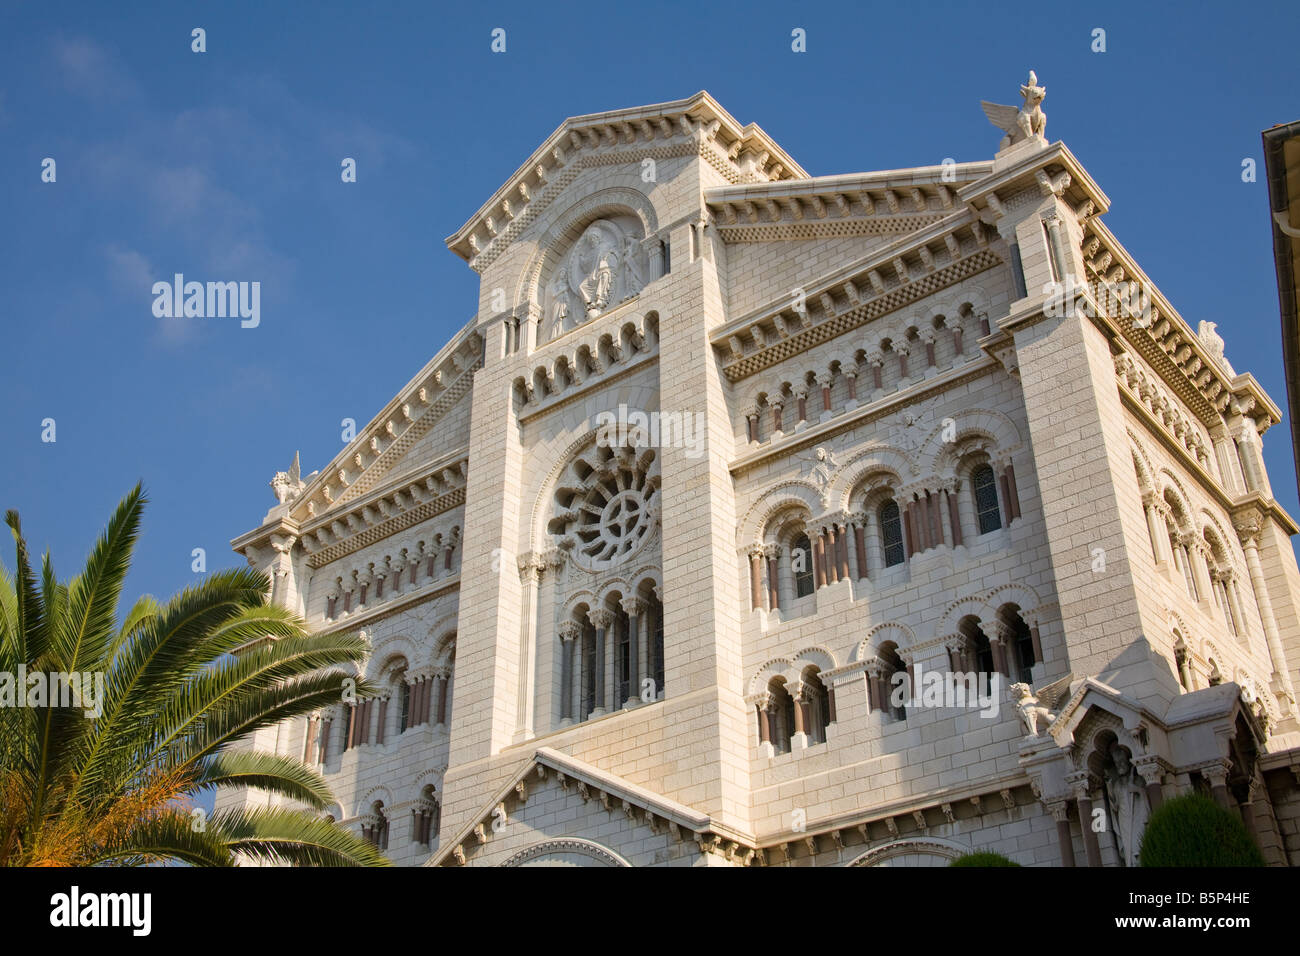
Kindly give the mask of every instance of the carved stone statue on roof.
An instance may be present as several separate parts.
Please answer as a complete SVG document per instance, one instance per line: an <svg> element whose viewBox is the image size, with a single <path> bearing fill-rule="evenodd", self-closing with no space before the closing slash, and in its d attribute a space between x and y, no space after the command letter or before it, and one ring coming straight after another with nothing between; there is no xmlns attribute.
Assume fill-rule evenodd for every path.
<svg viewBox="0 0 1300 956"><path fill-rule="evenodd" d="M1026 84L1022 85L1020 90L1024 103L1019 109L1013 106L981 101L981 105L989 121L1007 134L1000 143L999 151L1027 140L1034 139L1044 140L1046 116L1040 107L1046 93L1045 87L1038 85L1036 74L1031 70Z"/></svg>

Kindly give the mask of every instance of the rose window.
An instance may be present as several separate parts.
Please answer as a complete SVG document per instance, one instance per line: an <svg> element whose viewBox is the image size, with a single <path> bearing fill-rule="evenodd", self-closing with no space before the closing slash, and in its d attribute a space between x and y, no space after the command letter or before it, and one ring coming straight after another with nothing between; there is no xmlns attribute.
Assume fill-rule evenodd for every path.
<svg viewBox="0 0 1300 956"><path fill-rule="evenodd" d="M562 546L570 549L575 561L591 570L611 567L637 551L648 537L655 524L659 477L653 470L656 454L651 450L630 447L614 448L596 446L579 455L566 471L565 479L556 492L557 514L550 526L551 532L562 536Z"/></svg>

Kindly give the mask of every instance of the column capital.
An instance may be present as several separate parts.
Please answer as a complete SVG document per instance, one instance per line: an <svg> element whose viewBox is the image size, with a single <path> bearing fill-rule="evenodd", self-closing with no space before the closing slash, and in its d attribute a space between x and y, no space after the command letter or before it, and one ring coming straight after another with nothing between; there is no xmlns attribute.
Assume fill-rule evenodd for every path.
<svg viewBox="0 0 1300 956"><path fill-rule="evenodd" d="M639 615L645 612L649 606L648 602L638 596L628 596L621 601L621 608L629 615Z"/></svg>
<svg viewBox="0 0 1300 956"><path fill-rule="evenodd" d="M1069 805L1067 800L1063 799L1052 799L1043 801L1055 822L1059 823L1068 821L1068 817Z"/></svg>
<svg viewBox="0 0 1300 956"><path fill-rule="evenodd" d="M1230 769L1230 761L1226 758L1220 758L1189 768L1201 773L1210 783L1212 787L1226 786L1226 782Z"/></svg>
<svg viewBox="0 0 1300 956"><path fill-rule="evenodd" d="M583 629L579 622L570 620L561 623L558 629L558 633L561 640L565 642L575 641L580 637Z"/></svg>
<svg viewBox="0 0 1300 956"><path fill-rule="evenodd" d="M1159 755L1149 754L1133 759L1133 765L1141 776L1146 784L1162 784L1164 771L1160 763Z"/></svg>
<svg viewBox="0 0 1300 956"><path fill-rule="evenodd" d="M588 618L594 627L605 629L613 622L613 614L607 610L601 609L588 611Z"/></svg>
<svg viewBox="0 0 1300 956"><path fill-rule="evenodd" d="M1095 786L1096 781L1088 771L1076 771L1066 775L1065 781L1075 799L1091 799L1090 795Z"/></svg>
<svg viewBox="0 0 1300 956"><path fill-rule="evenodd" d="M1233 516L1233 526L1244 549L1255 549L1258 544L1258 538L1262 530L1262 520L1258 512L1250 511Z"/></svg>

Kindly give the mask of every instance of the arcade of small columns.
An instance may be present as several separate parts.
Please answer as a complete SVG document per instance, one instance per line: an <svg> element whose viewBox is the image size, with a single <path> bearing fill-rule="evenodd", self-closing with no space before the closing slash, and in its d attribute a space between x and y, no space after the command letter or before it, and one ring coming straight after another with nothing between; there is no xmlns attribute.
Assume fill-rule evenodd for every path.
<svg viewBox="0 0 1300 956"><path fill-rule="evenodd" d="M836 723L836 686L845 687L853 672L860 671L864 675L868 712L896 713L890 703L895 674L901 672L908 675L902 689L904 701L911 698L915 677L914 668L915 652L886 641L874 656L826 675L815 672L817 683L809 682L807 672L798 680L783 681L784 690L794 701L794 733L803 733L813 720L810 711L819 693L826 693L828 702L829 724ZM981 663L981 644L986 642L993 670L1009 682L1019 680L1015 667L1017 654L1014 647L1020 636L1015 619L1027 627L1032 648L1033 663L1040 663L1043 659L1039 623L1033 614L1026 623L1019 612L1003 610L1005 615L985 624L973 616L964 617L959 631L944 641L951 675L987 673L987 664ZM775 714L778 704L777 695L770 684L767 690L746 699L756 710L760 744L772 742ZM822 676L832 678L822 683Z"/></svg>
<svg viewBox="0 0 1300 956"><path fill-rule="evenodd" d="M437 561L439 549L442 553L443 577L452 571L454 553L460 538L459 527L443 535L436 535L427 546L422 540L413 549L402 548L399 552L351 571L348 575L348 587L344 589L344 576L336 577L333 587L326 597L326 619L332 620L367 606L368 599L383 600L387 584L390 596L396 596L401 590L403 573L409 570L408 586L416 586L423 565L426 581L434 580L438 577ZM375 589L372 596L368 590L373 583Z"/></svg>
<svg viewBox="0 0 1300 956"><path fill-rule="evenodd" d="M660 590L656 585L654 599L633 595L621 599L614 610L602 607L586 611L584 620L574 618L561 623L558 630L561 645L561 725L601 715L628 704L635 705L641 702L640 690L642 678L649 677L654 681L655 700L662 695L663 648L660 634L654 629L662 624L659 597ZM614 655L607 654L607 643L621 640L624 629L627 637L626 666L628 677L625 689L617 686L622 683L616 671L606 663L615 664ZM590 712L582 713L587 703L591 705Z"/></svg>
<svg viewBox="0 0 1300 956"><path fill-rule="evenodd" d="M803 376L799 381L790 384L790 396L785 395L781 386L770 390L762 397L762 402L749 405L742 411L747 423L746 437L749 443L761 442L760 418L763 405L771 410L772 438L784 434L784 408L793 400L799 424L808 421L808 400L812 387ZM906 383L909 377L909 359L914 342L923 346L926 359L926 371L937 369L936 345L938 329L925 329L912 341L905 337L900 341L887 340L880 349L863 353L866 364L870 369L873 393L883 395L885 354L890 352L897 357L900 375L899 384ZM821 392L822 418L832 414L832 389L835 373L832 365L810 374ZM857 379L861 369L856 363L840 363L840 374L844 377L850 402L857 403ZM963 329L959 321L950 326L956 356L963 356ZM978 317L981 335L986 336L991 332L986 312Z"/></svg>
<svg viewBox="0 0 1300 956"><path fill-rule="evenodd" d="M401 726L399 716L398 732L428 723L436 715L435 724L447 725L450 699L449 686L452 670L451 665L403 671L399 683L406 706L406 727ZM390 701L393 690L388 688L380 695L351 704L340 705L338 717L344 733L343 751L370 744L384 745L388 725ZM332 723L336 716L328 711L307 718L303 758L306 763L324 763L328 760ZM372 718L374 727L373 740L371 734ZM435 694L437 703L433 706Z"/></svg>
<svg viewBox="0 0 1300 956"><path fill-rule="evenodd" d="M868 510L823 515L807 522L806 527L812 551L814 583L817 589L843 581L867 579L886 567L879 506ZM906 490L893 499L899 508L906 560L919 553L942 545L961 546L965 542L959 498L967 498L970 515L974 515L974 495L967 496L960 479L952 478L935 489ZM781 610L781 567L790 567L791 547L775 543L751 545L747 550L750 573L751 610ZM1013 463L1008 459L999 463L996 472L1001 497L1000 512L1003 528L1021 516Z"/></svg>

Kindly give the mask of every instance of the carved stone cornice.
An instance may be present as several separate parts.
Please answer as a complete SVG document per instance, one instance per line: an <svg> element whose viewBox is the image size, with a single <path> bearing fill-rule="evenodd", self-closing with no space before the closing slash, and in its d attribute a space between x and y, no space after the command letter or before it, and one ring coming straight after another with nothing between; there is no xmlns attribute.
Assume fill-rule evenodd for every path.
<svg viewBox="0 0 1300 956"><path fill-rule="evenodd" d="M928 296L994 266L1002 260L991 249L972 240L960 245L964 257L927 271L920 263L915 268L915 280L902 281L892 263L905 261L928 243L937 239L937 233L970 229L966 212L945 219L918 235L906 248L873 254L807 286L808 304L820 303L816 318L809 312L796 316L788 295L711 333L712 344L719 349L727 380L736 382ZM795 316L793 320L784 320L788 327L801 327L786 338L777 333L775 320L786 312ZM733 336L742 343L754 341L754 348L738 357L728 342ZM844 290L850 283L860 301L855 304ZM820 305L822 294L831 296L833 309ZM888 281L878 273L885 266L891 266ZM766 325L774 329L770 334L765 331Z"/></svg>

